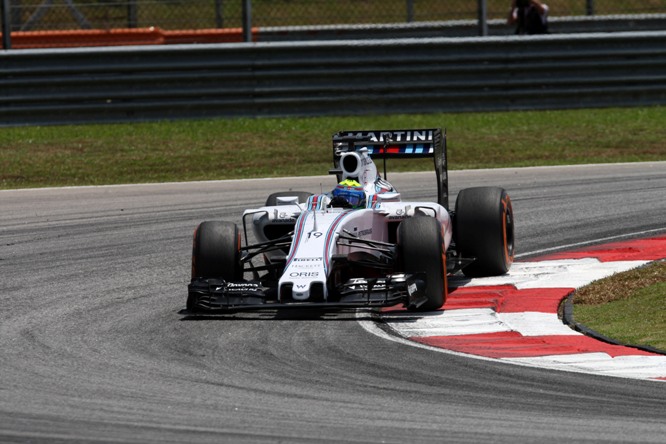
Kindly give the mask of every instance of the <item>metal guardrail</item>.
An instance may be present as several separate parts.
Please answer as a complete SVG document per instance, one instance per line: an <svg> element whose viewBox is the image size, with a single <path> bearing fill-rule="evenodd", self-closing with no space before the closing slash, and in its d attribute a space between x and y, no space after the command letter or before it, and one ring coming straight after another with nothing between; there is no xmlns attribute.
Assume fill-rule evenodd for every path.
<svg viewBox="0 0 666 444"><path fill-rule="evenodd" d="M0 126L216 117L295 116L542 109L666 104L666 32L655 32L508 37L284 42L46 50L0 51Z"/></svg>

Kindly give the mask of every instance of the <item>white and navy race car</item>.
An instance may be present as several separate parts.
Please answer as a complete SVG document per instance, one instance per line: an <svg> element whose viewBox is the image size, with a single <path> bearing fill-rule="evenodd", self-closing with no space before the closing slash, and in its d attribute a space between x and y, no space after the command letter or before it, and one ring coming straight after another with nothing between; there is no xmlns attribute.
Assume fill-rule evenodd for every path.
<svg viewBox="0 0 666 444"><path fill-rule="evenodd" d="M413 310L436 310L442 307L447 295L447 276L459 272L467 276L487 276L504 274L509 270L514 258L514 222L511 201L505 190L498 187L481 187L464 189L458 194L454 210L449 210L446 137L442 129L414 129L395 131L343 131L333 135L333 169L329 172L336 175L339 183L331 193L319 194L294 191L277 192L268 196L265 207L246 210L242 216L243 236L235 223L220 221L205 221L195 229L192 256L192 278L188 288L187 313L208 313L263 309L317 307L324 308L404 306ZM386 158L434 157L439 202L405 201L386 179ZM379 174L375 163L384 160L384 178ZM252 230L255 241L249 242L248 230Z"/></svg>

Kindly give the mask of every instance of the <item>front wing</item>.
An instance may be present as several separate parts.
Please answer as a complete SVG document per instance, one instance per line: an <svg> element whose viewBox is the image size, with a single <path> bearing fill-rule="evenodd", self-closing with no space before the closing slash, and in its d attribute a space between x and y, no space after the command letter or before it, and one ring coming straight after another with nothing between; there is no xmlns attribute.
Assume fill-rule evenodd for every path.
<svg viewBox="0 0 666 444"><path fill-rule="evenodd" d="M400 273L381 278L366 279L358 278L352 279L337 288L329 300L321 301L279 301L276 288L265 286L259 281L228 282L221 279L205 278L194 278L188 286L188 312L198 313L203 312L228 312L250 310L293 308L336 308L385 307L403 304L406 308L414 309L426 302L425 289L427 284L425 273L405 274Z"/></svg>

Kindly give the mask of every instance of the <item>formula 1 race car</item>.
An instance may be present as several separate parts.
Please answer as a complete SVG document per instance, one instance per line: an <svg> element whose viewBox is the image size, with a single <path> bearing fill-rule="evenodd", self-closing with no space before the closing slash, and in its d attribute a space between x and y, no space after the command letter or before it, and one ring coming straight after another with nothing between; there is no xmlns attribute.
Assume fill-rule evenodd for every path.
<svg viewBox="0 0 666 444"><path fill-rule="evenodd" d="M498 187L482 187L463 189L457 196L454 212L449 209L446 136L442 129L415 129L395 131L343 131L333 135L333 169L329 172L336 175L339 183L331 193L317 194L300 191L286 191L270 194L264 207L246 210L242 216L243 239L236 223L221 221L205 221L194 232L191 282L188 287L187 313L208 313L263 309L317 307L326 308L403 306L409 309L429 311L441 308L447 296L447 275L461 272L468 277L501 275L509 270L514 258L514 222L511 201L505 190ZM386 158L434 157L439 202L402 201L399 193L386 179ZM384 160L384 178L379 174L374 160ZM248 229L253 233L254 241L250 243Z"/></svg>

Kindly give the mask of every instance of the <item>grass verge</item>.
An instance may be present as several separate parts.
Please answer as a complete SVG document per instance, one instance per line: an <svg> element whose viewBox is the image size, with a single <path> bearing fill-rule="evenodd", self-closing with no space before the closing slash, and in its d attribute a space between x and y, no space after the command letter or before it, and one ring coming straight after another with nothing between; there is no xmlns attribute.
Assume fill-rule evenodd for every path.
<svg viewBox="0 0 666 444"><path fill-rule="evenodd" d="M666 107L515 112L337 117L299 118L231 119L118 124L0 128L0 189L15 188L228 179L325 174L331 166L330 136L338 130L435 127L447 128L450 169L465 169L567 164L601 163L666 160ZM402 162L389 167L396 172L405 167L411 170L431 169L431 162Z"/></svg>
<svg viewBox="0 0 666 444"><path fill-rule="evenodd" d="M597 332L626 344L647 346L666 351L666 261L659 261L637 269L615 275L606 279L595 282L577 291L574 296L574 317L575 321L588 327Z"/></svg>

